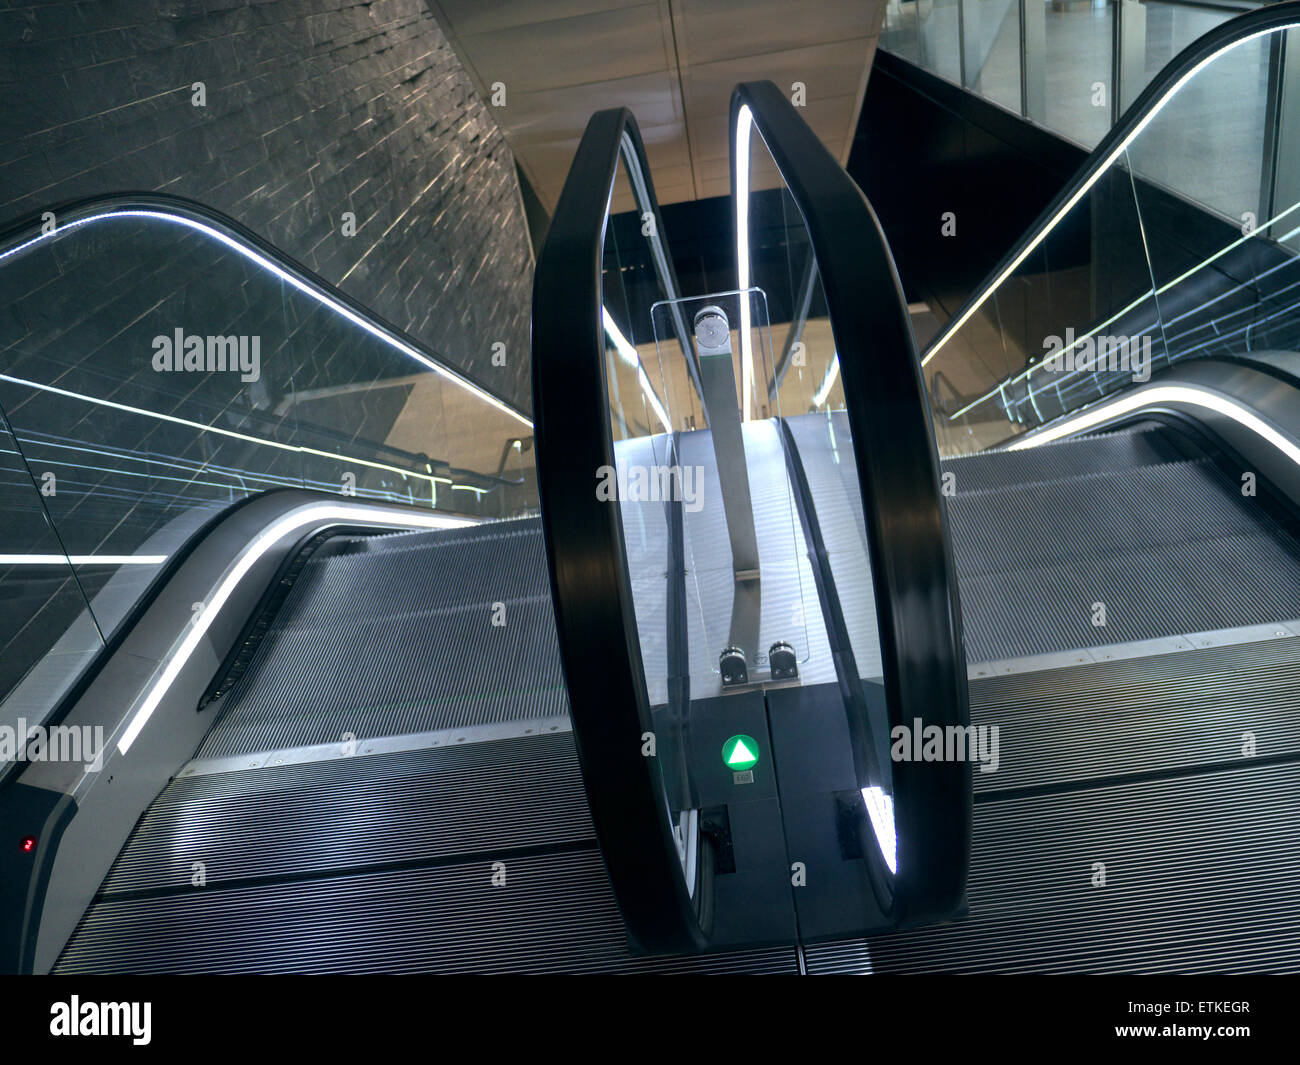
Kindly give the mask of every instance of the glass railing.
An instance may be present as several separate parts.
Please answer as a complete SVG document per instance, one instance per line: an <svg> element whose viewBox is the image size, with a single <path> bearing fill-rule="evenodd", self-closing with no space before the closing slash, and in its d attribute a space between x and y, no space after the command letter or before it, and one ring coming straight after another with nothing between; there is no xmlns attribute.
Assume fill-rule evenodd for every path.
<svg viewBox="0 0 1300 1065"><path fill-rule="evenodd" d="M776 396L791 439L794 476L805 483L805 531L821 575L821 606L837 669L863 843L860 859L882 915L897 927L950 917L962 902L968 849L969 767L953 761L925 763L894 757L901 736L919 728L962 729L969 720L952 563L944 527L938 475L907 311L886 241L866 200L773 83L740 85L732 105L737 232L749 231L740 249L741 275L767 294L782 340L767 391ZM826 918L813 912L814 900L795 894L802 927ZM828 540L822 530L834 526L839 534Z"/></svg>
<svg viewBox="0 0 1300 1065"><path fill-rule="evenodd" d="M937 335L923 356L941 451L959 453L992 446L1065 413L1146 380L1168 365L1193 358L1300 348L1300 133L1300 8L1290 2L1240 16L1199 37L1159 73L1075 177L972 298Z"/></svg>
<svg viewBox="0 0 1300 1065"><path fill-rule="evenodd" d="M1248 0L888 0L880 39L881 47L1044 126L1085 147L1093 148L1165 64L1193 40L1238 14L1261 6ZM1254 70L1262 76L1267 75L1267 60Z"/></svg>
<svg viewBox="0 0 1300 1065"><path fill-rule="evenodd" d="M0 403L5 551L0 557L0 720L37 724L55 708L90 662L121 631L160 578L213 519L260 492L294 488L481 517L505 517L536 509L531 421L394 326L379 319L224 216L183 200L135 196L107 198L43 215L0 244Z"/></svg>
<svg viewBox="0 0 1300 1065"><path fill-rule="evenodd" d="M860 192L774 85L739 88L732 109L738 288L697 297L679 294L636 125L626 109L593 116L572 165L538 264L534 296L533 353L539 484L560 644L576 739L597 835L629 935L642 949L665 953L861 934L948 918L962 904L969 840L970 764L958 759L891 759L892 730L964 729L968 717L951 556L944 529L935 453L907 313L884 238ZM814 478L819 497L848 536L828 547L811 499ZM791 424L818 436L816 466L801 462ZM790 891L811 864L820 870L807 891Z"/></svg>
<svg viewBox="0 0 1300 1065"><path fill-rule="evenodd" d="M620 108L592 116L578 149L537 263L533 301L533 387L537 424L538 483L560 646L571 713L595 830L628 935L643 950L664 953L699 951L710 944L712 870L688 748L690 677L688 622L695 610L689 604L683 516L700 487L683 479L673 431L678 423L700 424L704 416L697 364L685 321L672 316L662 343L676 350L660 365L653 324L654 306L679 297L639 135L631 113Z"/></svg>

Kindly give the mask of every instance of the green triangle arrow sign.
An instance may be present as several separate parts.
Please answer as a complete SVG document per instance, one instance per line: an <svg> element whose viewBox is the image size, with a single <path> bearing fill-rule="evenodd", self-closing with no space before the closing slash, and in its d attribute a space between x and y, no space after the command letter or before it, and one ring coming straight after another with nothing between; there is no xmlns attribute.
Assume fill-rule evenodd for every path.
<svg viewBox="0 0 1300 1065"><path fill-rule="evenodd" d="M759 747L757 741L750 736L742 734L731 736L724 744L722 750L723 761L730 770L737 771L743 771L752 768L759 761Z"/></svg>

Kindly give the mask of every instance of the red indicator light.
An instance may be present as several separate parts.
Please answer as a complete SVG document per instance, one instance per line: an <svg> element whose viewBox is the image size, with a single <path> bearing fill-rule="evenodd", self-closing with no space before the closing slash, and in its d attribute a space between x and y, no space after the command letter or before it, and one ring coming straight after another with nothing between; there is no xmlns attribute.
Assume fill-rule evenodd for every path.
<svg viewBox="0 0 1300 1065"><path fill-rule="evenodd" d="M20 849L22 853L31 853L35 850L37 843L36 837L32 836L24 836L20 843Z"/></svg>

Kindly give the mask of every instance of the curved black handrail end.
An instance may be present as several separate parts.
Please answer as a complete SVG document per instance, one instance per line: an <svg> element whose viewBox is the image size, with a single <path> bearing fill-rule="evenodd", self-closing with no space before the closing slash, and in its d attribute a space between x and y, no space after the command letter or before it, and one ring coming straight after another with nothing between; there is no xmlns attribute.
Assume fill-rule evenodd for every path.
<svg viewBox="0 0 1300 1065"><path fill-rule="evenodd" d="M938 455L916 347L894 261L879 222L863 194L774 83L763 81L740 84L732 95L731 122L734 197L737 124L742 107L747 107L804 219L820 269L838 355L869 541L891 733L900 726L969 727L969 706L956 573L940 487ZM892 761L898 853L891 917L902 928L949 918L964 905L971 836L972 790L970 761Z"/></svg>
<svg viewBox="0 0 1300 1065"><path fill-rule="evenodd" d="M539 256L534 280L532 349L537 472L543 527L561 656L586 792L605 864L631 941L641 950L657 953L695 952L708 944L684 880L662 790L655 787L655 765L641 753L652 727L618 503L597 499L596 486L600 468L614 466L600 309L603 242L610 195L624 132L629 135L644 165L644 150L632 114L624 108L595 113L583 135Z"/></svg>

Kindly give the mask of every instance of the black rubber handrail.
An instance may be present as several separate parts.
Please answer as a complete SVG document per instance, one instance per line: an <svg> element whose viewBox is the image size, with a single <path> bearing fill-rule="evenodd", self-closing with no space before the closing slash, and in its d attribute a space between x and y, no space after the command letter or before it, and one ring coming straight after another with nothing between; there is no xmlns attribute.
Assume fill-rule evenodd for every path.
<svg viewBox="0 0 1300 1065"><path fill-rule="evenodd" d="M528 413L503 399L484 383L431 350L424 343L382 317L228 215L199 202L173 195L149 192L122 192L92 197L50 206L28 216L0 233L0 263L23 245L46 236L55 236L99 219L136 210L199 222L268 259L298 283L336 303L384 336L413 350L437 366L437 371L466 384L523 421L530 422ZM51 233L46 232L46 219L52 215L57 228Z"/></svg>
<svg viewBox="0 0 1300 1065"><path fill-rule="evenodd" d="M1181 80L1216 53L1242 39L1290 25L1300 26L1300 2L1290 0L1250 11L1232 18L1203 34L1180 52L1161 69L1093 150L1076 173L1038 216L1022 238L1003 256L970 298L963 303L949 321L960 325L945 324L928 345L923 357L928 361L974 313L999 285L994 282L1023 255L1027 247L1039 240L1052 225L1052 220L1080 189L1111 164L1110 156L1146 122L1150 113L1176 88ZM1014 277L1013 270L1004 281Z"/></svg>
<svg viewBox="0 0 1300 1065"><path fill-rule="evenodd" d="M669 820L667 794L654 759L643 756L644 737L653 730L619 507L596 496L599 468L614 466L602 315L602 262L610 196L625 136L629 138L644 176L658 234L664 234L637 125L628 109L613 109L596 113L588 124L565 183L537 263L534 283L532 344L537 478L559 644L584 783L606 868L630 938L641 949L655 953L694 952L707 946L707 936L687 885Z"/></svg>
<svg viewBox="0 0 1300 1065"><path fill-rule="evenodd" d="M956 574L939 481L939 461L906 302L890 250L877 219L861 191L773 83L765 81L738 85L731 102L733 198L737 193L736 140L741 108L747 108L802 216L818 263L838 357L868 536L890 728L969 726L969 709ZM969 761L894 761L891 768L898 853L889 912L900 928L947 918L963 906L969 860L972 787Z"/></svg>

